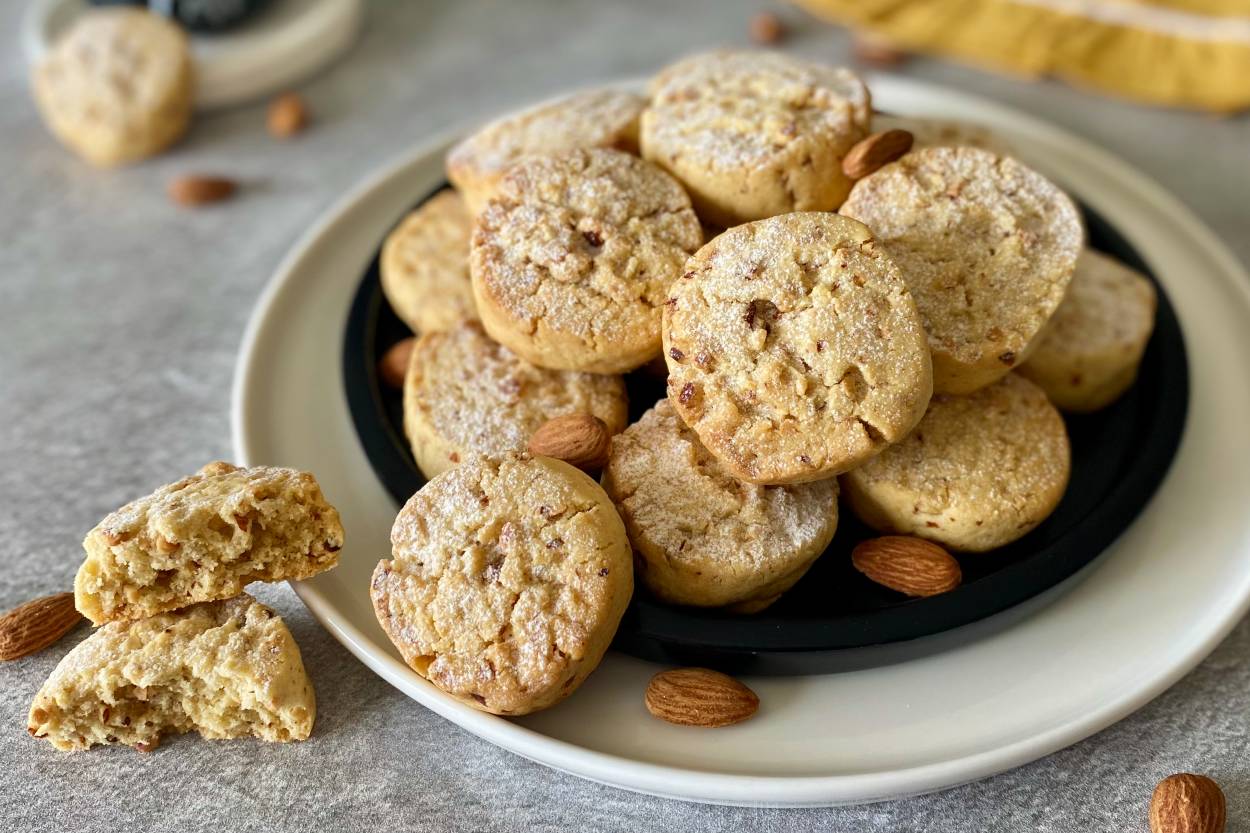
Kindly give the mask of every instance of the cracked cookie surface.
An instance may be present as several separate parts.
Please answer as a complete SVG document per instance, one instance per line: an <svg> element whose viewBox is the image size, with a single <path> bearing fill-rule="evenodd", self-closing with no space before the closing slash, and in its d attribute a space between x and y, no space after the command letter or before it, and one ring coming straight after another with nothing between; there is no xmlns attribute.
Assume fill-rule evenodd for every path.
<svg viewBox="0 0 1250 833"><path fill-rule="evenodd" d="M552 370L535 366L488 338L477 322L465 322L448 332L423 335L414 347L404 385L404 425L416 462L429 479L475 454L495 454L525 450L533 432L550 418L575 413L589 413L602 419L612 435L624 429L628 416L628 399L624 382L619 376Z"/></svg>
<svg viewBox="0 0 1250 833"><path fill-rule="evenodd" d="M652 359L660 349L660 310L669 285L680 275L685 259L702 244L702 229L683 189L670 175L640 159L614 150L577 150L553 156L531 156L510 170L493 199L476 219L471 245L470 268L478 311L490 336L534 364L547 368L617 374L637 367Z"/></svg>
<svg viewBox="0 0 1250 833"><path fill-rule="evenodd" d="M613 440L610 458L604 470L603 485L624 520L634 551L639 577L658 598L670 603L708 607L733 606L750 613L763 609L796 583L830 544L838 524L836 479L786 486L759 486L736 480L707 450L664 399Z"/></svg>
<svg viewBox="0 0 1250 833"><path fill-rule="evenodd" d="M635 93L612 89L598 89L575 94L501 117L483 127L451 150L446 161L448 178L463 195L471 214L477 214L494 194L506 170L528 155L557 153L578 148L612 148L628 152L637 151L639 116L647 101Z"/></svg>
<svg viewBox="0 0 1250 833"><path fill-rule="evenodd" d="M235 597L250 582L308 578L336 566L345 535L337 511L325 499L313 475L287 468L265 467L241 468L217 461L186 478L132 502L104 518L83 540L87 556L75 579L75 605L93 623L136 619L201 602Z"/></svg>
<svg viewBox="0 0 1250 833"><path fill-rule="evenodd" d="M126 744L147 751L157 746L162 735L196 730L205 738L218 739L254 736L270 741L304 740L310 735L316 714L315 694L304 668L298 647L280 617L245 593L229 600L204 603L134 621L109 623L95 631L63 658L37 694L29 712L28 731L63 750L82 750L97 744Z"/></svg>
<svg viewBox="0 0 1250 833"><path fill-rule="evenodd" d="M851 71L803 61L779 53L751 51L720 51L688 57L661 71L651 83L652 101L642 116L640 138L642 155L675 175L687 189L703 221L724 227L793 211L834 210L842 203L852 185L840 168L843 155L868 132L871 119L870 95L864 83Z"/></svg>
<svg viewBox="0 0 1250 833"><path fill-rule="evenodd" d="M59 39L34 72L34 96L47 125L60 140L96 166L111 166L136 161L161 151L184 133L192 112L193 68L188 40L180 28L159 14L128 8L95 8L78 16L69 31Z"/></svg>
<svg viewBox="0 0 1250 833"><path fill-rule="evenodd" d="M383 246L380 262L381 286L394 311L417 334L449 330L464 320L477 320L468 267L468 256L471 219L460 196L453 191L447 190L438 193L408 215L388 236Z"/></svg>
<svg viewBox="0 0 1250 833"><path fill-rule="evenodd" d="M496 714L521 715L551 706L573 692L598 664L615 633L633 590L632 563L624 525L603 490L588 476L561 461L522 453L470 460L427 483L401 510L392 529L392 558L378 563L371 580L371 596L378 621L410 667L436 686L473 707Z"/></svg>
<svg viewBox="0 0 1250 833"><path fill-rule="evenodd" d="M673 286L663 316L664 351L669 370L668 397L676 411L735 478L762 484L795 483L824 479L854 467L905 435L923 414L931 392L930 356L920 318L902 277L863 224L828 212L794 213L735 227L706 244L687 264L687 270Z"/></svg>
<svg viewBox="0 0 1250 833"><path fill-rule="evenodd" d="M1154 327L1157 299L1155 288L1145 276L1107 255L1088 249L1082 252L1067 294L1043 332L1038 345L1018 372L1042 387L1054 404L1062 410L1082 413L1102 409L1118 398L1135 381L1139 364Z"/></svg>
<svg viewBox="0 0 1250 833"><path fill-rule="evenodd" d="M917 535L956 550L978 552L999 548L1025 535L1052 513L1065 492L1070 472L1070 446L1063 419L1039 387L1014 373L967 396L936 394L924 418L906 439L841 478L843 492L857 517L880 532Z"/></svg>
<svg viewBox="0 0 1250 833"><path fill-rule="evenodd" d="M923 317L933 355L935 391L966 394L994 381L1025 360L1067 290L1085 234L1074 203L1052 183L1018 161L975 148L932 147L914 151L856 183L840 212L868 224L902 273Z"/></svg>

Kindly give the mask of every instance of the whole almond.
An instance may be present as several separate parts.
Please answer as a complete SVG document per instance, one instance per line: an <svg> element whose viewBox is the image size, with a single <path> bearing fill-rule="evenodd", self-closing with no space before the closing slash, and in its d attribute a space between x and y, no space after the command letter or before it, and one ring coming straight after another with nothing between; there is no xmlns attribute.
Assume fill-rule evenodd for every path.
<svg viewBox="0 0 1250 833"><path fill-rule="evenodd" d="M5 661L16 659L41 650L56 642L84 618L75 608L73 593L61 593L27 602L0 616L0 660Z"/></svg>
<svg viewBox="0 0 1250 833"><path fill-rule="evenodd" d="M962 577L959 562L937 544L918 538L907 536L884 536L861 542L852 551L852 565L872 581L910 596L923 597L947 592L959 586Z"/></svg>
<svg viewBox="0 0 1250 833"><path fill-rule="evenodd" d="M283 139L289 138L301 132L307 127L309 120L309 111L303 99L296 93L287 93L272 100L267 111L267 128L269 133L276 138Z"/></svg>
<svg viewBox="0 0 1250 833"><path fill-rule="evenodd" d="M781 41L786 35L785 25L777 15L769 12L761 12L751 18L749 26L749 33L752 40L757 43L763 45L775 44Z"/></svg>
<svg viewBox="0 0 1250 833"><path fill-rule="evenodd" d="M883 69L897 66L907 60L908 55L880 36L866 32L857 32L854 37L852 44L852 53L858 63Z"/></svg>
<svg viewBox="0 0 1250 833"><path fill-rule="evenodd" d="M722 727L742 722L756 713L760 699L750 688L726 674L705 668L680 668L657 673L651 680L645 692L645 705L652 715L674 724L703 727Z"/></svg>
<svg viewBox="0 0 1250 833"><path fill-rule="evenodd" d="M528 448L532 454L560 459L588 473L598 472L607 463L610 446L610 434L605 423L591 414L575 413L552 418L539 427L531 437Z"/></svg>
<svg viewBox="0 0 1250 833"><path fill-rule="evenodd" d="M183 175L172 180L168 187L169 198L180 205L191 207L208 204L227 199L233 195L237 187L235 181L223 177L203 175Z"/></svg>
<svg viewBox="0 0 1250 833"><path fill-rule="evenodd" d="M854 180L862 179L889 163L901 157L911 149L914 141L913 135L908 131L900 129L893 129L872 134L854 145L842 160L842 170L847 177Z"/></svg>
<svg viewBox="0 0 1250 833"><path fill-rule="evenodd" d="M1226 822L1226 803L1224 794L1216 782L1205 776L1187 773L1170 775L1157 785L1151 798L1149 816L1152 833L1224 833Z"/></svg>
<svg viewBox="0 0 1250 833"><path fill-rule="evenodd" d="M378 373L384 384L392 388L402 389L415 342L415 337L408 337L392 345L385 353L378 364Z"/></svg>

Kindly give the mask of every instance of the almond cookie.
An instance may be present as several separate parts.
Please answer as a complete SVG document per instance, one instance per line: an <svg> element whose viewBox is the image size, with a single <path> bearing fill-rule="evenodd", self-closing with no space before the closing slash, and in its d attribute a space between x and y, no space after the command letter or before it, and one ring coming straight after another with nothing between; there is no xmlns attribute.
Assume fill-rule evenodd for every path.
<svg viewBox="0 0 1250 833"><path fill-rule="evenodd" d="M99 628L64 657L36 696L29 713L28 732L62 750L82 750L98 744L126 744L147 752L156 747L164 734L198 731L204 738L219 739L255 736L268 741L304 740L310 735L316 714L315 697L298 648L280 617L245 593L230 600L204 603L134 621L114 622Z"/></svg>
<svg viewBox="0 0 1250 833"><path fill-rule="evenodd" d="M1040 342L1019 372L1040 386L1059 409L1072 412L1092 412L1107 406L1121 396L1135 380L1140 362L1153 329L1157 304L1156 289L1146 277L1109 256L1088 249L1081 253L1068 293L1043 332Z"/></svg>
<svg viewBox="0 0 1250 833"><path fill-rule="evenodd" d="M914 151L856 183L840 213L867 223L901 271L923 317L933 355L934 390L949 393L969 393L996 380L1027 358L1042 329L1064 297L1085 237L1079 214L1071 200L1053 184L1018 161L975 148L932 147Z"/></svg>
<svg viewBox="0 0 1250 833"><path fill-rule="evenodd" d="M291 469L267 467L239 468L220 461L207 465L196 474L132 502L106 517L87 535L84 544L87 556L75 579L75 605L93 623L138 619L192 604L235 596L250 582L307 578L336 566L345 536L336 510L326 502L313 475Z"/></svg>
<svg viewBox="0 0 1250 833"><path fill-rule="evenodd" d="M452 190L438 193L408 215L387 237L380 257L380 272L382 288L394 311L415 333L439 332L454 328L460 321L477 319L468 269L468 256L471 219L460 196Z"/></svg>
<svg viewBox="0 0 1250 833"><path fill-rule="evenodd" d="M908 438L841 478L843 491L857 517L880 532L917 535L956 550L978 552L1001 547L1025 535L1052 513L1065 491L1070 471L1070 449L1064 421L1039 387L1014 373L968 396L935 395L927 413Z"/></svg>
<svg viewBox="0 0 1250 833"><path fill-rule="evenodd" d="M532 365L486 336L478 322L465 322L448 332L422 335L414 347L404 385L404 425L416 462L429 479L476 454L495 454L524 450L533 432L550 418L573 413L590 413L602 420L612 434L623 430L628 420L628 398L623 380L617 376L550 370Z"/></svg>
<svg viewBox="0 0 1250 833"><path fill-rule="evenodd" d="M617 374L645 364L660 351L660 309L669 286L680 274L686 258L702 244L702 229L681 186L663 171L638 158L614 150L575 150L555 156L531 156L507 173L497 194L476 219L469 264L477 307L488 334L527 360L545 368Z"/></svg>
<svg viewBox="0 0 1250 833"><path fill-rule="evenodd" d="M534 154L550 154L580 148L613 148L629 152L637 151L639 117L646 101L636 94L614 89L599 89L576 94L505 116L487 125L452 149L446 159L447 177L463 195L471 213L477 214L495 192L506 170L525 157Z"/></svg>
<svg viewBox="0 0 1250 833"><path fill-rule="evenodd" d="M669 603L709 607L734 605L752 611L764 608L796 583L829 545L838 524L836 479L786 486L758 486L736 480L706 449L690 429L682 423L667 400L663 400L612 441L610 460L604 470L603 485L624 521L634 552L639 576L657 597Z"/></svg>
<svg viewBox="0 0 1250 833"><path fill-rule="evenodd" d="M863 82L849 70L805 62L779 53L721 51L689 57L663 70L652 82L653 101L643 115L640 138L642 155L675 175L687 189L702 219L724 227L793 211L834 210L842 203L852 185L841 169L841 158L868 132L871 118L870 96Z"/></svg>
<svg viewBox="0 0 1250 833"><path fill-rule="evenodd" d="M824 479L854 467L906 435L923 414L931 393L931 365L921 320L901 275L863 224L828 212L789 214L732 228L702 248L688 263L686 273L673 286L663 314L664 347L669 369L668 396L677 412L733 477L757 484L797 483Z"/></svg>
<svg viewBox="0 0 1250 833"><path fill-rule="evenodd" d="M603 490L588 476L560 460L511 453L500 457L478 457L432 480L409 500L397 516L392 532L393 558L379 562L372 576L371 595L378 621L410 667L437 687L477 709L497 714L521 715L549 707L573 692L597 666L615 633L634 588L626 530Z"/></svg>
<svg viewBox="0 0 1250 833"><path fill-rule="evenodd" d="M36 68L33 81L36 102L47 125L60 141L95 165L110 166L136 161L163 150L185 132L192 110L193 70L188 40L180 28L159 14L127 8L95 9L82 13Z"/></svg>

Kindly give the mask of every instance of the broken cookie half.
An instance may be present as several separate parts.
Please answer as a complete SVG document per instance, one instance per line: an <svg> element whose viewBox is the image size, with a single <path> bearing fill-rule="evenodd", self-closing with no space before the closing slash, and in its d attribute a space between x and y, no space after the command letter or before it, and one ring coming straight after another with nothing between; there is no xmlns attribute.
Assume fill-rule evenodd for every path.
<svg viewBox="0 0 1250 833"><path fill-rule="evenodd" d="M245 593L229 600L199 604L135 621L110 623L100 628L65 656L36 696L29 714L27 731L63 750L82 750L98 744L126 744L146 752L157 746L163 734L197 731L205 738L218 739L254 736L270 741L304 740L310 735L316 713L315 697L297 645L280 617Z"/></svg>
<svg viewBox="0 0 1250 833"><path fill-rule="evenodd" d="M337 512L325 499L313 475L287 468L265 467L241 468L215 461L193 475L139 499L110 514L88 534L83 544L88 555L75 580L75 602L79 611L95 623L139 619L197 603L234 597L250 582L308 578L336 566L345 535Z"/></svg>

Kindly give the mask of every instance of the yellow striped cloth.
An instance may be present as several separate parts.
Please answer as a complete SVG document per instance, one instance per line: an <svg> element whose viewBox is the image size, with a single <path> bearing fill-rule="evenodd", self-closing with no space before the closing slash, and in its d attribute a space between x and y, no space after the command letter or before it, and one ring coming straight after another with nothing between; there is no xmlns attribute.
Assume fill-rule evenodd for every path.
<svg viewBox="0 0 1250 833"><path fill-rule="evenodd" d="M1146 102L1224 112L1250 107L1250 0L794 0L799 5L821 17L878 34L901 47L916 51L949 56L998 70L1035 77L1054 76L1070 82Z"/></svg>

